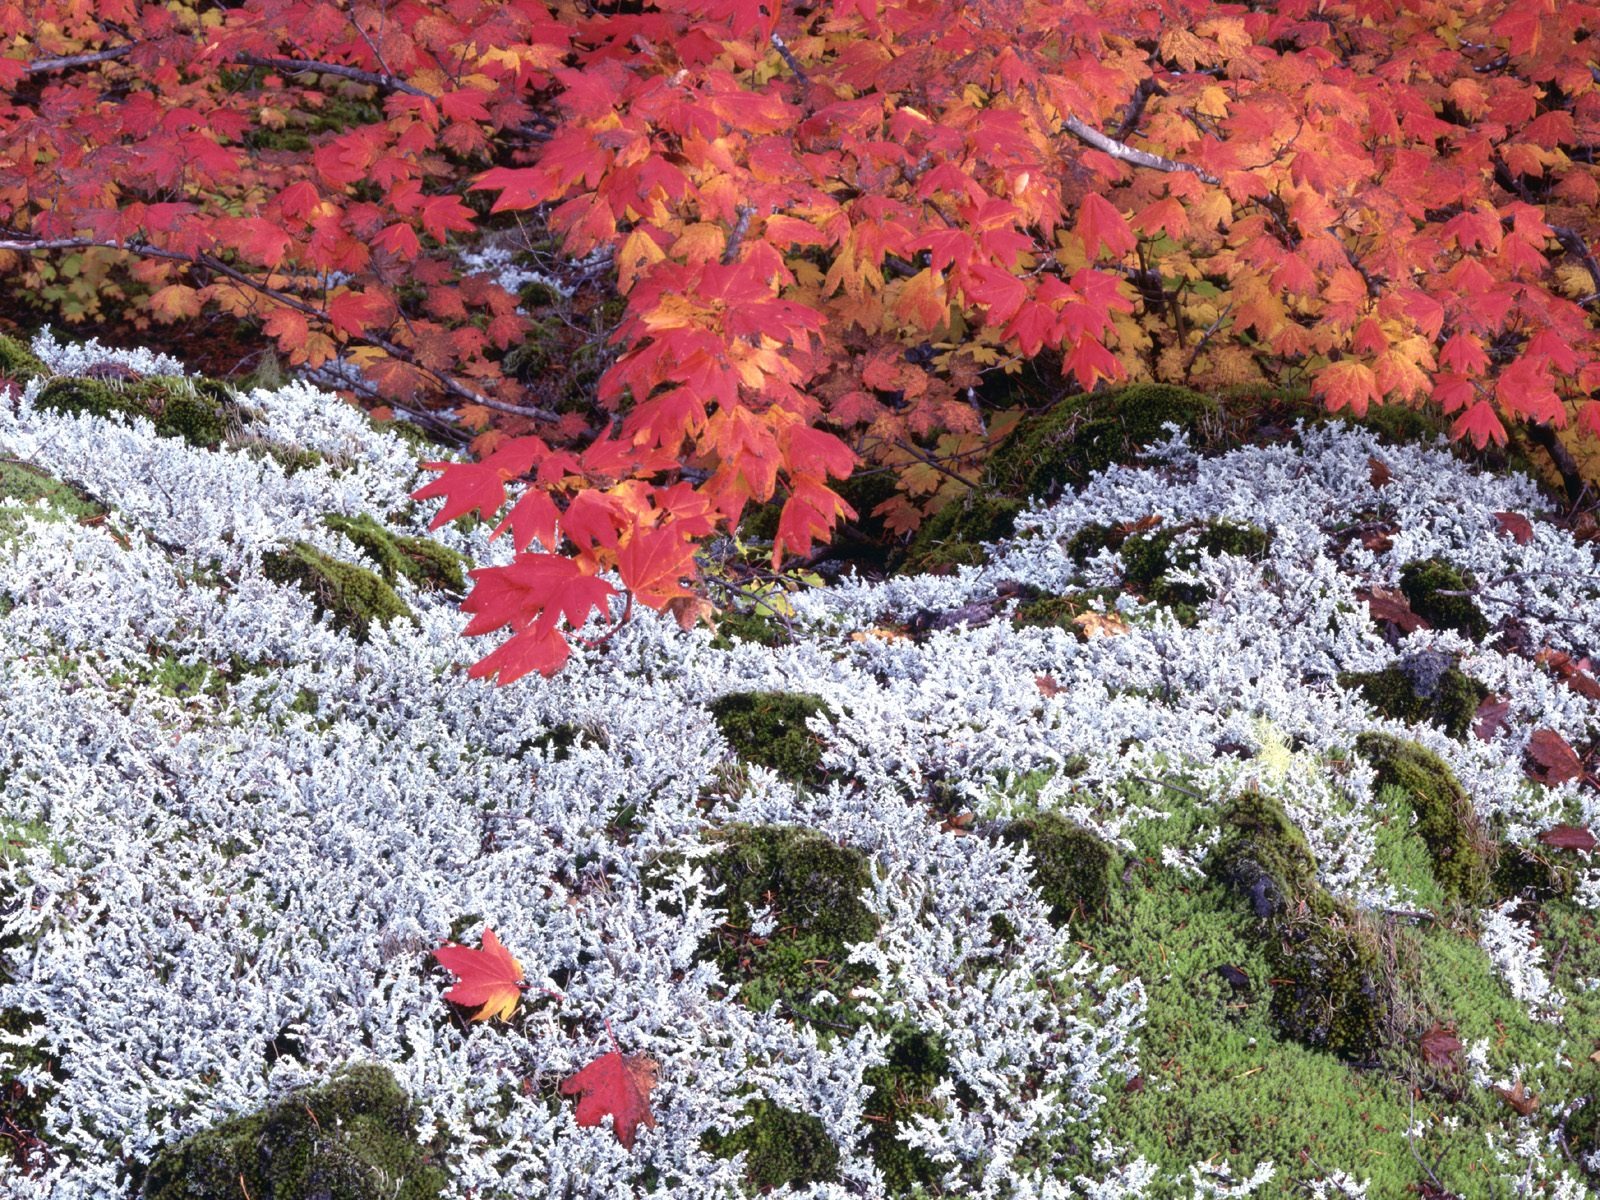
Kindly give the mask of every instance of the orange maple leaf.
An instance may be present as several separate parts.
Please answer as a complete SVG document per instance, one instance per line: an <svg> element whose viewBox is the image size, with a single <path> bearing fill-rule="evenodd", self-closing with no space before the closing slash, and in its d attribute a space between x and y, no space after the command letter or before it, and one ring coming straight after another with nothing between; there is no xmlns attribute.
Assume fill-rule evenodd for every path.
<svg viewBox="0 0 1600 1200"><path fill-rule="evenodd" d="M513 1016L526 984L522 966L499 941L492 929L484 929L481 950L451 943L434 950L434 957L439 963L458 977L459 981L444 993L445 999L460 1006L478 1008L472 1019L477 1022L498 1016L507 1021Z"/></svg>

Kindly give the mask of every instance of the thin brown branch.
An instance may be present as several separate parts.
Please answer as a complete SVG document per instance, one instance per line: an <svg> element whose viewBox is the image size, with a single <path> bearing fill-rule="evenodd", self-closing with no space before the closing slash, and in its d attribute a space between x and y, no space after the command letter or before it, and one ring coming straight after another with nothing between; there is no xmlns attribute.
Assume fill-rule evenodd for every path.
<svg viewBox="0 0 1600 1200"><path fill-rule="evenodd" d="M27 64L23 70L29 75L45 74L69 70L83 66L88 66L125 57L134 47L134 42L99 51L53 58L43 59Z"/></svg>
<svg viewBox="0 0 1600 1200"><path fill-rule="evenodd" d="M954 480L975 491L982 487L979 483L947 467L937 459L902 439L896 439L893 444L926 465Z"/></svg>
<svg viewBox="0 0 1600 1200"><path fill-rule="evenodd" d="M269 57L241 53L232 60L238 64L291 73L313 73L331 75L391 91L437 101L437 96L414 86L390 74L373 72L341 64L326 63L313 60Z"/></svg>
<svg viewBox="0 0 1600 1200"><path fill-rule="evenodd" d="M769 40L784 62L802 85L809 85L810 79L806 72L786 44L780 35L774 32Z"/></svg>

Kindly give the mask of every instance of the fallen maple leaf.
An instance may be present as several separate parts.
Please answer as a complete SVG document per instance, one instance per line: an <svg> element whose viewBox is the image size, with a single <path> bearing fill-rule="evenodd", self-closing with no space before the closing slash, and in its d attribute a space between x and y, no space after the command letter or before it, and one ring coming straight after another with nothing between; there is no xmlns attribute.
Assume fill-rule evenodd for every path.
<svg viewBox="0 0 1600 1200"><path fill-rule="evenodd" d="M1518 545L1524 545L1531 541L1534 535L1532 524L1525 516L1511 512L1496 512L1492 514L1501 532L1510 535Z"/></svg>
<svg viewBox="0 0 1600 1200"><path fill-rule="evenodd" d="M1523 1081L1517 1080L1510 1089L1497 1087L1496 1091L1515 1111L1524 1116L1531 1115L1540 1105L1539 1096L1528 1091Z"/></svg>
<svg viewBox="0 0 1600 1200"><path fill-rule="evenodd" d="M1101 613L1090 611L1073 618L1073 624L1077 626L1085 640L1091 640L1098 637L1110 637L1126 633L1129 627L1126 621L1117 613Z"/></svg>
<svg viewBox="0 0 1600 1200"><path fill-rule="evenodd" d="M1368 462L1369 468L1369 479L1372 486L1380 489L1387 485L1392 479L1392 473L1386 464L1375 456L1369 456Z"/></svg>
<svg viewBox="0 0 1600 1200"><path fill-rule="evenodd" d="M1491 741L1499 730L1504 726L1509 713L1510 701L1491 694L1481 701L1476 711L1473 724L1473 732L1481 741Z"/></svg>
<svg viewBox="0 0 1600 1200"><path fill-rule="evenodd" d="M1559 825L1542 832L1537 836L1540 842L1552 848L1570 850L1587 853L1593 850L1598 843L1595 834L1585 827L1568 825Z"/></svg>
<svg viewBox="0 0 1600 1200"><path fill-rule="evenodd" d="M1431 628L1429 623L1413 611L1404 595L1397 590L1375 587L1367 591L1358 591L1356 595L1368 604L1371 617L1375 622L1384 621L1394 624L1403 632L1409 633L1419 629Z"/></svg>
<svg viewBox="0 0 1600 1200"><path fill-rule="evenodd" d="M443 994L446 1000L464 1007L478 1008L472 1019L478 1021L498 1016L508 1020L514 1014L522 993L526 986L522 966L499 941L492 930L485 929L480 950L451 943L434 950L434 956L439 963L458 977L459 981Z"/></svg>
<svg viewBox="0 0 1600 1200"><path fill-rule="evenodd" d="M1535 661L1551 667L1566 686L1591 699L1600 699L1600 681L1593 675L1588 658L1574 660L1570 654L1547 647L1535 654Z"/></svg>
<svg viewBox="0 0 1600 1200"><path fill-rule="evenodd" d="M1550 785L1556 785L1583 776L1582 764L1573 748L1555 731L1541 728L1532 734L1524 752L1532 765L1526 769L1530 777Z"/></svg>
<svg viewBox="0 0 1600 1200"><path fill-rule="evenodd" d="M1053 698L1064 690L1058 681L1051 674L1043 674L1035 676L1035 683L1041 694L1047 698Z"/></svg>
<svg viewBox="0 0 1600 1200"><path fill-rule="evenodd" d="M606 1116L612 1116L615 1135L624 1148L631 1149L638 1126L655 1127L655 1119L649 1105L650 1092L656 1084L657 1062L647 1056L623 1054L614 1048L560 1083L562 1095L578 1095L577 1122L580 1127L598 1127Z"/></svg>
<svg viewBox="0 0 1600 1200"><path fill-rule="evenodd" d="M1463 1048L1463 1044L1454 1032L1436 1024L1420 1037L1420 1047L1423 1059L1432 1066L1447 1067L1456 1065L1456 1057Z"/></svg>

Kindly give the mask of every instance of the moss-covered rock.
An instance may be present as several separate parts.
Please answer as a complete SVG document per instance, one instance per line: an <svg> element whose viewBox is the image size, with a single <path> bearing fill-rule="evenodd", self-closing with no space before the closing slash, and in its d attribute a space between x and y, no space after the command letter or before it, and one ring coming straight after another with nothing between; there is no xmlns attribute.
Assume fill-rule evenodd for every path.
<svg viewBox="0 0 1600 1200"><path fill-rule="evenodd" d="M1218 876L1246 898L1267 940L1267 958L1273 972L1272 1020L1283 1035L1308 1046L1366 1062L1394 1038L1398 1005L1388 959L1390 949L1370 921L1327 893L1317 881L1315 861L1303 835L1276 800L1256 791L1238 796L1223 815L1223 835L1212 858Z"/></svg>
<svg viewBox="0 0 1600 1200"><path fill-rule="evenodd" d="M884 1176L890 1194L899 1196L935 1186L940 1176L939 1168L924 1151L906 1145L897 1134L911 1119L920 1114L932 1114L935 1108L929 1097L948 1072L948 1053L938 1035L906 1022L891 1029L886 1063L865 1070L862 1080L872 1089L865 1111L870 1127L867 1144L875 1164Z"/></svg>
<svg viewBox="0 0 1600 1200"><path fill-rule="evenodd" d="M1463 739L1470 731L1480 703L1488 694L1487 689L1451 664L1432 678L1403 664L1372 672L1351 672L1340 675L1338 681L1342 687L1360 692L1370 705L1384 716L1413 723L1429 722L1438 725L1453 738Z"/></svg>
<svg viewBox="0 0 1600 1200"><path fill-rule="evenodd" d="M819 737L807 728L807 720L826 711L822 700L815 695L774 692L738 692L725 695L712 702L709 707L719 729L736 753L744 760L770 768L791 779L809 778L819 770L823 746Z"/></svg>
<svg viewBox="0 0 1600 1200"><path fill-rule="evenodd" d="M448 1180L443 1168L431 1163L416 1142L409 1099L385 1068L365 1064L350 1068L322 1087L297 1093L259 1113L228 1121L165 1150L152 1164L143 1190L147 1200L218 1200L243 1194L262 1200L423 1200L441 1195Z"/></svg>
<svg viewBox="0 0 1600 1200"><path fill-rule="evenodd" d="M107 418L116 413L150 419L161 436L178 437L197 447L216 449L244 419L232 391L218 382L177 377L152 376L133 380L104 379L93 377L57 377L45 385L36 401L40 407L66 413L87 413Z"/></svg>
<svg viewBox="0 0 1600 1200"><path fill-rule="evenodd" d="M1059 925L1077 916L1102 913L1122 865L1118 851L1091 831L1054 812L1044 812L1011 822L1000 835L1009 843L1026 845L1032 858L1035 878L1041 896L1050 907L1051 920Z"/></svg>
<svg viewBox="0 0 1600 1200"><path fill-rule="evenodd" d="M361 548L374 563L385 580L391 584L401 577L420 587L443 588L459 592L466 588L466 561L460 554L427 537L401 535L366 514L351 516L331 513L322 519L326 527L344 535Z"/></svg>
<svg viewBox="0 0 1600 1200"><path fill-rule="evenodd" d="M787 1013L833 1025L841 1013L837 1004L816 1001L818 991L842 998L850 988L872 977L871 968L845 962L850 945L873 939L879 927L878 919L861 898L873 882L866 857L857 850L841 846L819 833L798 827L735 825L706 835L717 851L703 862L709 885L719 889L719 902L726 910L725 924L706 948L729 981L741 984L741 1000L762 1011L781 1001ZM753 933L753 919L769 911L777 926L764 937Z"/></svg>
<svg viewBox="0 0 1600 1200"><path fill-rule="evenodd" d="M1416 815L1417 831L1428 848L1436 879L1447 894L1465 903L1477 903L1487 899L1496 849L1484 831L1469 798L1442 758L1416 743L1379 733L1366 733L1357 738L1356 751L1373 763L1378 788L1392 787L1405 796Z"/></svg>
<svg viewBox="0 0 1600 1200"><path fill-rule="evenodd" d="M334 626L362 639L367 636L373 623L383 623L398 617L413 619L411 610L382 577L369 569L340 560L304 542L295 542L285 550L269 554L263 558L263 573L273 581L295 585L312 597L319 615L328 614Z"/></svg>
<svg viewBox="0 0 1600 1200"><path fill-rule="evenodd" d="M0 335L0 377L22 383L48 374L48 368L22 341L8 335Z"/></svg>
<svg viewBox="0 0 1600 1200"><path fill-rule="evenodd" d="M839 1150L817 1117L778 1106L766 1100L756 1100L751 1107L751 1120L728 1136L707 1135L707 1149L725 1159L744 1153L745 1180L753 1189L762 1193L779 1187L838 1181Z"/></svg>
<svg viewBox="0 0 1600 1200"><path fill-rule="evenodd" d="M1489 632L1489 623L1472 597L1479 583L1471 573L1460 570L1442 558L1434 557L1406 563L1401 569L1400 588L1413 611L1437 628L1449 628L1475 640L1482 640Z"/></svg>
<svg viewBox="0 0 1600 1200"><path fill-rule="evenodd" d="M999 541L1011 535L1017 518L1023 507L1022 501L1014 498L977 493L970 493L939 510L919 527L907 548L904 565L908 571L926 572L940 566L978 565L986 558L980 544Z"/></svg>
<svg viewBox="0 0 1600 1200"><path fill-rule="evenodd" d="M1209 397L1182 387L1157 384L1138 384L1063 401L1039 417L1025 419L995 453L985 470L985 479L997 493L1019 499L1054 498L1064 487L1081 485L1092 474L1118 462L1131 461L1142 447L1165 437L1164 427L1167 422L1204 437L1204 428L1217 416L1217 403Z"/></svg>

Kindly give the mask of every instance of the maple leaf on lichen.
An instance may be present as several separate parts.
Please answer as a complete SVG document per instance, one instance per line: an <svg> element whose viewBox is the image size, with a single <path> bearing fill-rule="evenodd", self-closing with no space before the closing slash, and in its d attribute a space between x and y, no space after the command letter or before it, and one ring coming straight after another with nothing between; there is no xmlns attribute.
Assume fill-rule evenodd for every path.
<svg viewBox="0 0 1600 1200"><path fill-rule="evenodd" d="M649 1105L650 1094L656 1083L658 1063L645 1055L625 1055L615 1049L594 1060L560 1084L562 1095L578 1096L577 1122L580 1127L598 1127L606 1116L612 1116L615 1135L624 1147L631 1150L639 1125L655 1128L656 1121Z"/></svg>
<svg viewBox="0 0 1600 1200"><path fill-rule="evenodd" d="M497 1017L507 1021L513 1016L526 985L522 966L499 941L492 929L485 929L480 950L452 943L439 948L432 953L440 964L457 976L459 981L444 993L445 999L460 1006L479 1009L472 1018L476 1022Z"/></svg>

